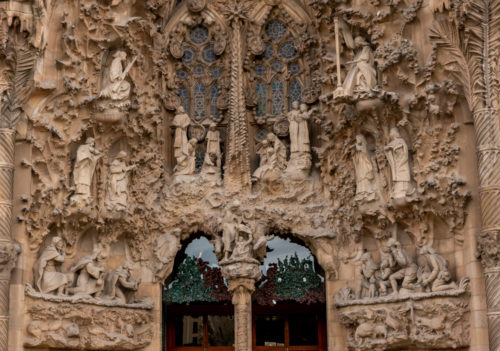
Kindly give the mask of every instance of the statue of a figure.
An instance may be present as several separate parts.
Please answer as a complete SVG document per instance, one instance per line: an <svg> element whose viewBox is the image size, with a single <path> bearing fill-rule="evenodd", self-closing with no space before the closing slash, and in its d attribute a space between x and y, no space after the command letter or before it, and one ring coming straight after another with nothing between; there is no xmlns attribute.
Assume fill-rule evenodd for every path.
<svg viewBox="0 0 500 351"><path fill-rule="evenodd" d="M172 231L161 235L160 235L157 240L156 246L154 250L155 256L158 262L155 275L159 279L165 279L171 272L173 268L175 257L177 253L182 247L180 242L181 238L181 230L177 228Z"/></svg>
<svg viewBox="0 0 500 351"><path fill-rule="evenodd" d="M74 167L73 175L75 187L75 194L83 198L90 198L91 194L91 185L97 162L102 156L101 152L95 147L95 142L93 138L88 138L85 143L78 148L76 160Z"/></svg>
<svg viewBox="0 0 500 351"><path fill-rule="evenodd" d="M225 209L222 221L223 235L222 240L224 248L224 259L227 260L232 253L235 243L241 221L239 217L239 211L240 205L239 201L235 200L229 207Z"/></svg>
<svg viewBox="0 0 500 351"><path fill-rule="evenodd" d="M207 146L205 154L204 163L202 169L203 172L210 173L219 173L221 169L221 160L220 135L216 128L218 126L214 123L211 123L206 137L207 141Z"/></svg>
<svg viewBox="0 0 500 351"><path fill-rule="evenodd" d="M422 268L423 271L419 281L426 290L434 292L454 289L458 288L457 284L451 280L451 275L449 271L447 262L443 257L436 253L434 249L429 245L424 245L420 250L420 255L424 256L425 262Z"/></svg>
<svg viewBox="0 0 500 351"><path fill-rule="evenodd" d="M177 160L184 155L188 153L188 145L187 130L191 123L190 117L185 113L183 106L179 106L176 111L176 115L174 118L172 123L175 128L174 147L174 156Z"/></svg>
<svg viewBox="0 0 500 351"><path fill-rule="evenodd" d="M109 81L107 86L102 89L99 95L100 98L107 98L112 100L115 102L121 102L122 107L129 104L130 88L131 88L130 84L125 79L131 67L135 61L135 58L124 70L123 65L126 61L127 56L124 51L118 51L113 55L113 59L109 71Z"/></svg>
<svg viewBox="0 0 500 351"><path fill-rule="evenodd" d="M361 97L366 94L370 93L371 89L375 87L377 83L375 66L373 54L368 42L362 37L355 37L355 45L359 50L351 64L352 64L343 84L344 91L346 95L351 96L357 95Z"/></svg>
<svg viewBox="0 0 500 351"><path fill-rule="evenodd" d="M130 271L132 267L130 262L126 262L123 266L116 268L114 271L107 274L105 280L103 294L103 298L107 299L116 300L125 304L130 304L136 302L136 293L141 280L132 280Z"/></svg>
<svg viewBox="0 0 500 351"><path fill-rule="evenodd" d="M177 158L177 164L174 171L176 175L191 175L195 173L196 167L196 161L195 148L197 143L196 139L193 138L188 141L186 152Z"/></svg>
<svg viewBox="0 0 500 351"><path fill-rule="evenodd" d="M395 199L399 198L403 198L409 194L411 178L410 171L408 147L405 141L401 136L397 128L392 128L390 132L390 143L385 148L385 153L391 169L392 183L392 192L391 197Z"/></svg>
<svg viewBox="0 0 500 351"><path fill-rule="evenodd" d="M381 296L387 295L387 289L390 285L389 278L392 273L393 273L396 263L392 254L390 247L382 247L380 250L380 267L378 277L378 281L379 291Z"/></svg>
<svg viewBox="0 0 500 351"><path fill-rule="evenodd" d="M356 178L356 200L362 200L371 201L375 199L376 193L375 174L373 164L367 148L367 141L363 135L356 135L356 153L354 159Z"/></svg>
<svg viewBox="0 0 500 351"><path fill-rule="evenodd" d="M250 228L243 224L238 225L238 234L235 243L234 248L231 255L231 259L234 260L250 259L253 258L253 237Z"/></svg>
<svg viewBox="0 0 500 351"><path fill-rule="evenodd" d="M387 241L387 245L390 249L394 259L397 265L397 271L389 276L389 278L393 292L392 295L397 295L399 291L398 288L398 280L402 280L401 287L406 290L415 290L417 281L417 275L418 267L413 261L411 257L401 246L400 242L394 239L395 238L391 238Z"/></svg>
<svg viewBox="0 0 500 351"><path fill-rule="evenodd" d="M40 292L46 294L55 293L58 295L63 295L67 286L72 283L72 274L61 273L61 266L65 259L64 244L63 239L57 236L52 238L51 242L43 251L33 267L34 285Z"/></svg>
<svg viewBox="0 0 500 351"><path fill-rule="evenodd" d="M360 299L364 297L363 293L366 288L368 291L368 297L371 298L375 297L376 293L376 284L377 280L375 275L378 269L377 265L369 252L365 252L361 257L360 278L357 283L355 294L356 299Z"/></svg>
<svg viewBox="0 0 500 351"><path fill-rule="evenodd" d="M259 167L254 171L253 175L254 179L258 180L263 178L269 172L275 173L282 171L286 168L286 147L279 139L275 134L269 133L266 138L262 143L260 148L258 152L260 159Z"/></svg>
<svg viewBox="0 0 500 351"><path fill-rule="evenodd" d="M128 206L128 172L136 167L134 165L128 167L125 161L128 154L124 151L120 151L116 157L111 163L109 167L109 173L105 204L107 209L110 210L125 211Z"/></svg>
<svg viewBox="0 0 500 351"><path fill-rule="evenodd" d="M296 153L310 153L310 148L309 133L307 121L308 121L313 111L307 111L307 105L301 104L299 110L299 102L295 100L292 104L292 110L288 112L287 116L289 123L290 145L290 150L292 155Z"/></svg>
<svg viewBox="0 0 500 351"><path fill-rule="evenodd" d="M84 257L69 270L77 277L76 282L76 286L68 289L69 293L77 296L88 297L100 297L101 294L104 287L104 276L105 268L103 264L106 257L101 247L97 247L92 254Z"/></svg>

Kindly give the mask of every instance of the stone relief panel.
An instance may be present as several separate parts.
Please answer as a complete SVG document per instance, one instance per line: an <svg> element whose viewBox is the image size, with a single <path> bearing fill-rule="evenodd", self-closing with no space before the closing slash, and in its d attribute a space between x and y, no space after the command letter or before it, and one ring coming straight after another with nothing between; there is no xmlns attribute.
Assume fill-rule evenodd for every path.
<svg viewBox="0 0 500 351"><path fill-rule="evenodd" d="M25 345L32 347L91 349L134 349L148 345L151 334L134 334L139 324L149 331L151 320L140 321L154 305L137 297L141 284L164 281L170 273L182 241L199 231L211 238L241 314L238 324L244 325L249 315L249 297L272 233L294 235L312 250L330 281L337 279L340 265L360 266L359 281L351 280L352 291L342 289L337 300L344 325L350 332L349 348L395 348L410 345L444 348L465 347L469 340L459 329L467 330L466 280L437 242L442 235L453 248L462 249L470 186L459 172L464 144L461 140L469 97L453 66L459 59L449 61L441 55L457 40L458 30L442 21L452 6L439 7L436 2L408 1L242 1L235 4L221 0L175 2L151 0L145 2L123 1L85 1L68 11L57 6L44 9L61 20L56 32L38 32L59 42L58 58L49 68L60 76L54 87L39 89L18 140L31 147L31 156L19 166L31 170L30 193L21 194L25 208L17 220L26 225L29 261L35 270L25 292L40 312L32 312ZM105 316L95 330L69 312L83 305ZM95 247L78 257L78 242L89 229L96 233ZM127 247L119 264L107 265L108 248L119 242ZM366 236L375 241L378 249L364 252ZM125 325L114 325L117 314L131 321ZM457 316L447 312L447 304L456 305ZM236 342L249 346L246 333ZM408 233L409 241L401 244L401 232ZM20 54L18 61L27 66L29 59ZM447 329L461 338L446 338ZM12 98L9 88L1 104ZM411 244L419 254L406 251ZM494 249L484 243L482 252ZM381 304L382 313L370 304ZM386 318L398 320L391 327ZM438 301L432 310L428 301Z"/></svg>

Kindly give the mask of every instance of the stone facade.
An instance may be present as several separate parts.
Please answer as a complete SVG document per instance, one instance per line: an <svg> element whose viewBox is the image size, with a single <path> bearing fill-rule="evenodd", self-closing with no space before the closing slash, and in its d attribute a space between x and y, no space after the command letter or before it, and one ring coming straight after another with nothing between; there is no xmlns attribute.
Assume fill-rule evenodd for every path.
<svg viewBox="0 0 500 351"><path fill-rule="evenodd" d="M235 351L249 351L252 344L252 296L271 235L297 238L309 248L325 273L328 350L451 349L500 351L500 131L499 114L500 0L10 0L0 2L0 350L161 350L161 285L173 270L177 254L188 239L201 233L211 240L235 307Z"/></svg>

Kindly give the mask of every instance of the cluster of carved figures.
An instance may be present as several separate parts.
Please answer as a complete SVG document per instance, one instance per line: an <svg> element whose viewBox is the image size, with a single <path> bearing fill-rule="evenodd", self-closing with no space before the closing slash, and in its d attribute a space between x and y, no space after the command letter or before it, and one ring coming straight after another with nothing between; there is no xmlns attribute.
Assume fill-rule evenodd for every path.
<svg viewBox="0 0 500 351"><path fill-rule="evenodd" d="M360 259L361 264L359 272L360 276L353 295L344 291L338 295L338 299L352 298L357 299L372 299L385 296L398 297L414 293L433 293L459 289L459 285L452 280L447 261L433 249L431 245L425 245L419 249L419 255L417 263L396 239L390 238L380 250L380 264L375 262L370 252L364 252ZM460 287L464 292L469 280L465 278L460 283Z"/></svg>
<svg viewBox="0 0 500 351"><path fill-rule="evenodd" d="M35 292L28 284L27 289L31 295L48 299L52 297L58 297L63 300L78 301L82 300L95 302L112 303L119 305L139 304L148 307L148 303L137 299L136 295L141 279L135 280L131 277L132 264L129 262L109 272L105 266L107 257L106 250L99 245L91 254L82 258L74 264L65 273L60 270L66 259L63 240L57 236L52 238L51 242L43 251L33 267L34 284Z"/></svg>

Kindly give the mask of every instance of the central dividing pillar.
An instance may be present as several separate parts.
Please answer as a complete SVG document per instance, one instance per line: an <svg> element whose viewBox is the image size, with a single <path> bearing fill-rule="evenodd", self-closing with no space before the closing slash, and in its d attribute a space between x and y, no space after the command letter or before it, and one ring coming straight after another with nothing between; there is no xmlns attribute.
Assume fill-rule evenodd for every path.
<svg viewBox="0 0 500 351"><path fill-rule="evenodd" d="M259 280L261 276L259 268L259 262L253 259L247 259L229 262L220 262L222 269L222 273L228 282L229 290L232 294L232 302L234 306L234 321L235 343L235 351L252 351L252 294L255 289L255 282Z"/></svg>

